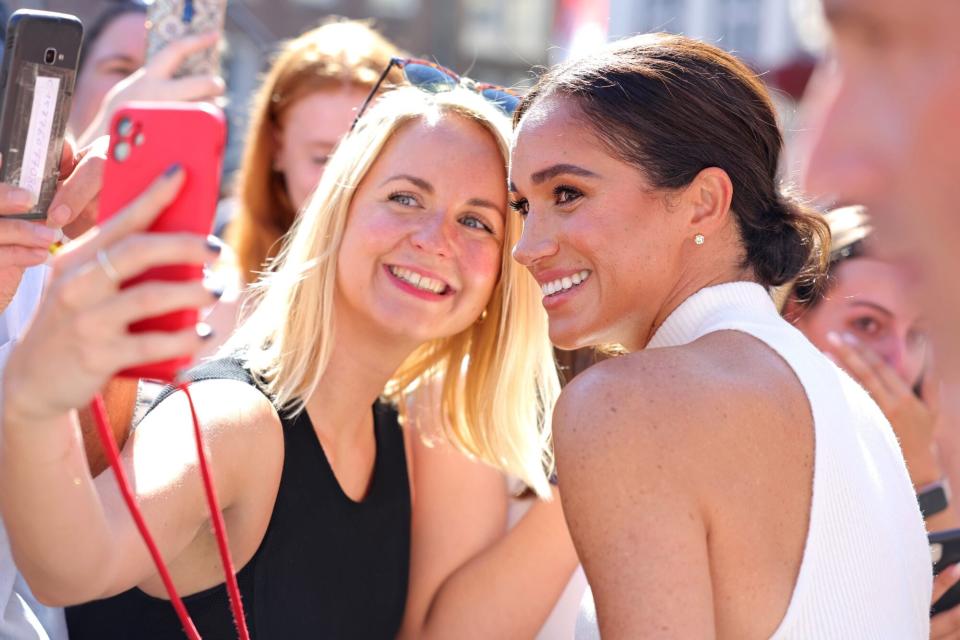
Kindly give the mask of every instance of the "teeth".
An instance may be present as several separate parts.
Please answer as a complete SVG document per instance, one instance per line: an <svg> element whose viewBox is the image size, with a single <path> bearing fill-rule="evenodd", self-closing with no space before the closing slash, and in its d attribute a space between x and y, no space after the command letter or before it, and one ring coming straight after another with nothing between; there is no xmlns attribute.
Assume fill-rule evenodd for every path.
<svg viewBox="0 0 960 640"><path fill-rule="evenodd" d="M589 270L582 270L582 271L555 280L541 285L541 289L544 296L549 296L561 291L567 290L579 285L587 279L591 273Z"/></svg>
<svg viewBox="0 0 960 640"><path fill-rule="evenodd" d="M426 277L407 269L393 266L388 267L393 275L419 289L429 291L433 293L440 294L447 290L447 285L441 281Z"/></svg>

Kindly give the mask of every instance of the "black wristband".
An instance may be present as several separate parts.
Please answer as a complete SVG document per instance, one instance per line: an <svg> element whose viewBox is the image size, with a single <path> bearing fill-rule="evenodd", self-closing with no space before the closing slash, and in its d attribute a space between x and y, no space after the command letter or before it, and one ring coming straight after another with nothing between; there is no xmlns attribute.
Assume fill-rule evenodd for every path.
<svg viewBox="0 0 960 640"><path fill-rule="evenodd" d="M940 481L929 484L922 488L917 497L921 513L926 518L946 510L949 504L949 498L944 484Z"/></svg>

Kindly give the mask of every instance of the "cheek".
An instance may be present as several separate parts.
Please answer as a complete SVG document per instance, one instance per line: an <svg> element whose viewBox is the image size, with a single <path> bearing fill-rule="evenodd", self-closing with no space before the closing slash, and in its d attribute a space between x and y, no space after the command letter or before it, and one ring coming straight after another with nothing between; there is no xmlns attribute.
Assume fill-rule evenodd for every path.
<svg viewBox="0 0 960 640"><path fill-rule="evenodd" d="M500 274L503 253L500 245L492 241L484 239L485 240L467 240L461 244L461 270L465 281L469 281L472 286L487 293L492 292Z"/></svg>

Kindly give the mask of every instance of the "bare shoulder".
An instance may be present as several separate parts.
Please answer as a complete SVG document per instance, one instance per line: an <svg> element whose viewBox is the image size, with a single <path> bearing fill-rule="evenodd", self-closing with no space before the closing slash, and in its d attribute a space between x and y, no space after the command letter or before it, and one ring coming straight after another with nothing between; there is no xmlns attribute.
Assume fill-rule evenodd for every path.
<svg viewBox="0 0 960 640"><path fill-rule="evenodd" d="M633 469L645 460L653 462L655 469L695 475L717 462L716 446L734 440L745 440L779 422L803 423L809 411L803 390L789 366L775 352L747 334L724 330L685 345L642 351L598 363L574 379L562 392L553 418L559 464L566 468L575 461L588 464L595 456L602 465L625 456Z"/></svg>
<svg viewBox="0 0 960 640"><path fill-rule="evenodd" d="M256 461L258 467L278 470L282 466L283 436L279 416L269 400L258 390L239 381L218 379L200 381L189 385L190 395L205 443L214 462L218 459L231 461L230 465L218 465L218 473L230 473L245 474L252 461ZM136 427L133 434L136 449L133 455L155 459L180 460L184 466L193 467L196 463L196 448L190 404L186 393L178 390L167 397L153 408Z"/></svg>

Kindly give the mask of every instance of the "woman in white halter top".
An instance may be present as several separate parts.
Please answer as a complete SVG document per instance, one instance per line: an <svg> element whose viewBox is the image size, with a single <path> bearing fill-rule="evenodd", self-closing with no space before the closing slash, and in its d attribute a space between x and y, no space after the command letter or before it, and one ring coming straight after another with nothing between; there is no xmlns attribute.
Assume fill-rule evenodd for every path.
<svg viewBox="0 0 960 640"><path fill-rule="evenodd" d="M542 285L552 341L563 349L615 343L629 353L587 369L564 390L554 416L557 464L564 511L596 603L596 618L578 620L578 637L632 638L927 638L932 573L922 520L897 442L886 420L867 394L780 317L768 294L768 288L819 273L826 233L822 220L781 191L776 178L782 140L769 96L750 69L719 49L684 37L659 34L628 39L549 72L519 106L511 170L512 206L525 216L524 232L514 254Z"/></svg>

